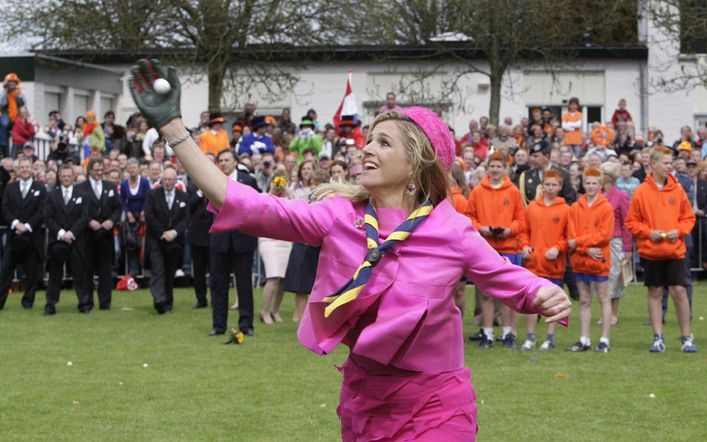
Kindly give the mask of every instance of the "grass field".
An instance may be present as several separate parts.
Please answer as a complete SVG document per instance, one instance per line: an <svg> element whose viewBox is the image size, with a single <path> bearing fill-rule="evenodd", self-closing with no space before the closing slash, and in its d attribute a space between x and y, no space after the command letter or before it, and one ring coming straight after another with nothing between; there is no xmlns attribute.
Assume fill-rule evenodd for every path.
<svg viewBox="0 0 707 442"><path fill-rule="evenodd" d="M256 324L256 338L248 338L242 346L221 346L222 337L205 337L210 328L210 309L191 310L194 299L191 289L178 289L174 313L160 316L153 311L149 291L114 293L114 310L78 315L74 293L65 290L56 317L42 317L43 292L30 312L20 309L18 295L12 295L0 316L0 441L339 441L336 407L341 374L333 367L346 359L346 350L340 349L329 357L318 357L296 344L296 325L290 321L293 301L290 295L282 309L286 323L268 327ZM497 347L483 352L467 342L466 361L472 369L479 402L480 441L707 441L707 327L701 317L707 316L707 285L696 286L693 330L700 353L688 355L679 352L678 331L672 304L665 330L667 349L665 354L648 354L652 331L643 325L646 318L644 287L632 285L623 303L621 320L612 333L612 351L608 354L568 354L561 350L578 339L577 307L569 330L559 330L557 352L525 354ZM467 334L475 331L467 317L465 327ZM596 326L592 338L595 343L599 336ZM262 296L256 292L256 309Z"/></svg>

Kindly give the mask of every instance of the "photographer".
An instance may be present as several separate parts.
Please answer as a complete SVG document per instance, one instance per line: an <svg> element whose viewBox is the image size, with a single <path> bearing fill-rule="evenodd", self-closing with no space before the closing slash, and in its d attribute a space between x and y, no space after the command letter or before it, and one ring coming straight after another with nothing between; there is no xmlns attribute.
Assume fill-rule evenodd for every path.
<svg viewBox="0 0 707 442"><path fill-rule="evenodd" d="M273 177L274 163L273 155L269 153L264 153L262 159L262 166L259 171L256 172L255 175L258 187L262 192L267 192L267 190Z"/></svg>
<svg viewBox="0 0 707 442"><path fill-rule="evenodd" d="M54 160L59 165L65 163L70 154L69 151L69 140L67 135L60 133L55 141L51 144L51 151L46 160Z"/></svg>

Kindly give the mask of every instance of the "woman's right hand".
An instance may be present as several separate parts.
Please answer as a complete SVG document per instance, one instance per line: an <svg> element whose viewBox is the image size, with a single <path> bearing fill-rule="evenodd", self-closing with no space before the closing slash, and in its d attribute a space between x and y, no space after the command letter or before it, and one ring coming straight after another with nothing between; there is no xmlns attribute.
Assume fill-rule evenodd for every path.
<svg viewBox="0 0 707 442"><path fill-rule="evenodd" d="M175 118L181 117L180 107L181 85L173 67L162 68L158 60L141 59L131 69L131 75L128 82L132 96L141 113L147 118L151 126L159 129ZM153 85L154 81L161 78L168 81L171 87L167 93L161 94L155 92Z"/></svg>

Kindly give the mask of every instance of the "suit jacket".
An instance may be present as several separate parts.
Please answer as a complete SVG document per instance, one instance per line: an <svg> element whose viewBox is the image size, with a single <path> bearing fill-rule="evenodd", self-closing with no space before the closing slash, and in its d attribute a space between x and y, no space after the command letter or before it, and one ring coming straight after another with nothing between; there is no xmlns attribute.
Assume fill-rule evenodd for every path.
<svg viewBox="0 0 707 442"><path fill-rule="evenodd" d="M177 236L172 242L183 246L185 233L187 227L189 215L187 196L186 193L175 188L174 191L175 195L171 211L167 205L164 188L160 187L152 190L147 195L144 210L147 230L146 235L146 252L148 252L164 243L161 238L165 231L174 229L177 233ZM145 266L149 268L148 257L150 253L146 253Z"/></svg>
<svg viewBox="0 0 707 442"><path fill-rule="evenodd" d="M208 200L202 194L198 193L199 189L194 183L190 183L187 189L188 202L190 215L189 220L189 224L187 234L187 239L190 244L203 247L209 247L210 243L209 231L213 222L213 216L207 209Z"/></svg>
<svg viewBox="0 0 707 442"><path fill-rule="evenodd" d="M89 221L95 220L101 223L110 219L115 226L119 223L122 211L122 205L119 193L116 185L106 180L102 180L102 188L100 200L97 198L88 178L87 180L74 186L86 194ZM113 232L102 229L97 231L87 228L91 241L98 240L107 240L113 238Z"/></svg>
<svg viewBox="0 0 707 442"><path fill-rule="evenodd" d="M14 219L24 223L28 223L33 231L29 233L38 255L43 257L42 236L41 228L43 223L43 212L44 202L46 195L46 190L43 184L33 180L32 184L25 198L22 198L20 186L20 182L16 181L7 185L2 201L2 214L7 225L9 228ZM8 245L15 235L15 231L11 229L7 241Z"/></svg>
<svg viewBox="0 0 707 442"><path fill-rule="evenodd" d="M63 195L63 188L59 186L47 194L44 206L44 222L48 230L48 247L52 244L59 241L57 237L59 230L69 231L73 234L75 239L73 245L83 256L86 237L86 229L89 221L88 202L88 195L75 185L70 198L68 204L64 204Z"/></svg>
<svg viewBox="0 0 707 442"><path fill-rule="evenodd" d="M236 230L233 230L228 232L211 234L210 243L210 248L212 252L219 253L225 253L229 251L229 244L235 253L242 253L253 252L257 247L257 237L246 234ZM261 191L257 185L257 180L248 173L238 170L237 173L237 181L250 187L259 192Z"/></svg>

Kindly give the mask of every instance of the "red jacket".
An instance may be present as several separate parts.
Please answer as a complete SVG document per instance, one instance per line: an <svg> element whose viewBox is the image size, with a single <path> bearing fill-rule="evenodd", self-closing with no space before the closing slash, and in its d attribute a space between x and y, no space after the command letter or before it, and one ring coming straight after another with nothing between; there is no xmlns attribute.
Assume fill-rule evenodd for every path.
<svg viewBox="0 0 707 442"><path fill-rule="evenodd" d="M30 121L26 121L18 117L14 122L11 134L13 144L23 145L29 141L33 138L35 134L35 130L34 126Z"/></svg>

